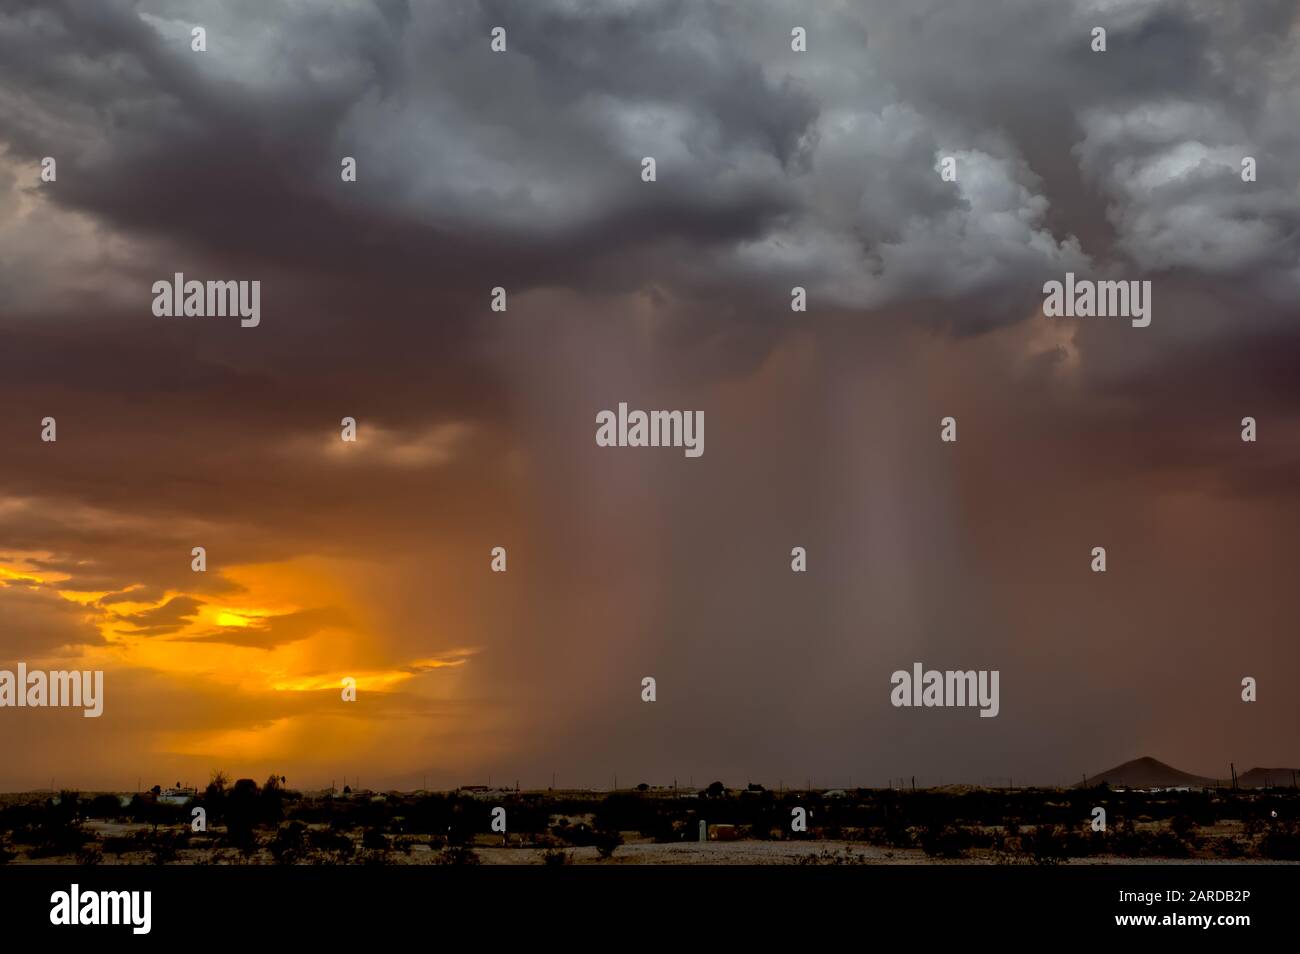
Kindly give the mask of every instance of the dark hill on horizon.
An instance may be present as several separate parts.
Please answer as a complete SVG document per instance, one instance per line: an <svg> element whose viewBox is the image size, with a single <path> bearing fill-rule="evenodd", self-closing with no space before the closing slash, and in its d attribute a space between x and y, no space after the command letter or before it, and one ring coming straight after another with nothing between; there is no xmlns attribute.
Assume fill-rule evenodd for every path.
<svg viewBox="0 0 1300 954"><path fill-rule="evenodd" d="M1288 768L1271 768L1255 767L1238 777L1238 786L1244 788L1281 787L1293 786L1300 777L1300 770Z"/></svg>
<svg viewBox="0 0 1300 954"><path fill-rule="evenodd" d="M1103 772L1088 776L1086 784L1090 787L1105 783L1110 786L1137 789L1186 787L1203 787L1230 786L1231 775L1216 779L1185 772L1146 755L1121 764ZM1300 772L1287 768L1254 768L1238 776L1238 786L1242 788L1261 788L1267 786L1291 786L1293 777L1300 777Z"/></svg>

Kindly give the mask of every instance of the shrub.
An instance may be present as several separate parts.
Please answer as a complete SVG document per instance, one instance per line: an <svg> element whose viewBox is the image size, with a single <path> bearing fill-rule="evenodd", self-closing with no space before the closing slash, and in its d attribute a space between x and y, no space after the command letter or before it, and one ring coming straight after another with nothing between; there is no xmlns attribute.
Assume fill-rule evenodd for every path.
<svg viewBox="0 0 1300 954"><path fill-rule="evenodd" d="M305 825L300 822L294 821L280 827L269 845L270 852L277 863L282 864L294 864L302 860L306 849Z"/></svg>
<svg viewBox="0 0 1300 954"><path fill-rule="evenodd" d="M31 831L23 834L34 847L30 854L32 858L40 858L74 854L86 843L94 840L94 836L84 831L76 823L55 818L48 818Z"/></svg>
<svg viewBox="0 0 1300 954"><path fill-rule="evenodd" d="M482 861L480 856L470 847L462 845L451 845L438 853L435 863L439 865L447 865L466 866L481 865Z"/></svg>
<svg viewBox="0 0 1300 954"><path fill-rule="evenodd" d="M1174 816L1170 822L1170 831L1182 841L1193 841L1193 835L1199 826L1193 817L1185 813Z"/></svg>
<svg viewBox="0 0 1300 954"><path fill-rule="evenodd" d="M926 854L933 857L950 858L963 858L971 844L971 834L960 826L936 823L930 823L922 832L919 839L920 846Z"/></svg>
<svg viewBox="0 0 1300 954"><path fill-rule="evenodd" d="M657 843L668 843L679 842L683 835L671 816L665 813L656 813L653 818L647 819L638 830L641 835L651 839Z"/></svg>
<svg viewBox="0 0 1300 954"><path fill-rule="evenodd" d="M96 796L86 807L84 812L87 817L104 819L117 818L125 812L117 796L108 794Z"/></svg>
<svg viewBox="0 0 1300 954"><path fill-rule="evenodd" d="M104 838L102 843L103 851L111 854L119 856L127 852L131 851L136 847L134 839L128 836L109 836Z"/></svg>
<svg viewBox="0 0 1300 954"><path fill-rule="evenodd" d="M1211 851L1220 857L1234 859L1243 857L1246 852L1245 846L1235 838L1229 836L1212 840L1210 844Z"/></svg>
<svg viewBox="0 0 1300 954"><path fill-rule="evenodd" d="M1031 835L1021 837L1022 846L1032 858L1035 864L1044 865L1056 865L1066 859L1067 853L1065 839L1059 836L1055 824L1039 824Z"/></svg>
<svg viewBox="0 0 1300 954"><path fill-rule="evenodd" d="M1189 858L1192 853L1192 846L1172 831L1158 832L1149 839L1143 853L1152 856L1174 858Z"/></svg>
<svg viewBox="0 0 1300 954"><path fill-rule="evenodd" d="M355 851L355 846L353 841L347 834L332 828L321 830L310 830L307 834L307 840L312 850L334 853L343 859L351 858Z"/></svg>
<svg viewBox="0 0 1300 954"><path fill-rule="evenodd" d="M864 854L854 855L849 847L845 846L842 852L836 852L828 848L824 848L817 852L800 856L796 863L801 866L840 865L861 865L868 864Z"/></svg>
<svg viewBox="0 0 1300 954"><path fill-rule="evenodd" d="M167 835L161 835L153 839L151 846L151 863L158 865L163 865L175 861L178 855L177 850L177 843L175 839Z"/></svg>
<svg viewBox="0 0 1300 954"><path fill-rule="evenodd" d="M250 859L259 851L260 843L255 832L250 828L237 828L228 831L226 845L236 849L246 859Z"/></svg>
<svg viewBox="0 0 1300 954"><path fill-rule="evenodd" d="M1273 860L1300 860L1300 828L1292 822L1272 825L1260 841L1256 849L1259 856Z"/></svg>
<svg viewBox="0 0 1300 954"><path fill-rule="evenodd" d="M618 847L624 843L620 832L604 830L595 832L594 839L599 857L606 859L610 858Z"/></svg>
<svg viewBox="0 0 1300 954"><path fill-rule="evenodd" d="M102 860L102 852L99 846L95 844L86 844L77 852L76 859L76 863L80 865L91 866L100 864Z"/></svg>

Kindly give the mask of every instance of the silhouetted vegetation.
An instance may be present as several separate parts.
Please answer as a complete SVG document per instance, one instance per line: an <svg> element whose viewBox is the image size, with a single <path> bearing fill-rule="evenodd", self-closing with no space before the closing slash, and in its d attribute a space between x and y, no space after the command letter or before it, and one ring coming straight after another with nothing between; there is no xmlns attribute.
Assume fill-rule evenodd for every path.
<svg viewBox="0 0 1300 954"><path fill-rule="evenodd" d="M787 858L809 864L855 863L868 855L877 860L905 851L938 861L993 860L1005 863L1053 865L1080 858L1300 860L1300 793L1293 789L1149 793L1106 789L932 790L865 789L829 792L777 792L752 783L739 790L715 782L696 794L643 786L610 794L565 792L329 793L305 797L286 787L284 776L271 776L260 786L252 779L229 780L219 771L190 804L167 804L149 792L130 796L62 791L56 796L13 797L0 804L0 863L17 859L170 864L174 863L383 864L401 863L474 864L485 850L530 849L546 865L614 858L624 845L696 843L702 821L723 838L776 842L833 842L825 846L791 847ZM492 808L505 808L509 834L492 831ZM795 807L807 812L808 832L793 832L790 821ZM206 810L206 830L194 831L191 824L195 805ZM1093 808L1105 808L1107 828L1092 830Z"/></svg>

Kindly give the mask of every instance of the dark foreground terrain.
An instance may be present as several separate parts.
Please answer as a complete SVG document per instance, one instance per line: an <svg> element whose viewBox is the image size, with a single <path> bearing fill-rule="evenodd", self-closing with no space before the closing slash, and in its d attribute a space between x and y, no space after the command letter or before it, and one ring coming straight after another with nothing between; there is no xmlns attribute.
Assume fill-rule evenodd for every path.
<svg viewBox="0 0 1300 954"><path fill-rule="evenodd" d="M157 794L74 793L8 795L0 800L0 863L111 864L896 864L965 863L1014 864L1300 861L1300 791L1292 789L1137 792L1096 788L1015 790L946 788L911 791L872 789L776 793L762 789L728 790L718 783L696 793L647 788L619 792L461 790L445 793L295 792L274 779L261 786L247 779L229 785L221 776L191 799L159 798ZM496 808L505 809L506 835L492 829ZM1092 830L1095 808L1105 809L1106 830ZM794 831L798 808L806 812L807 831Z"/></svg>

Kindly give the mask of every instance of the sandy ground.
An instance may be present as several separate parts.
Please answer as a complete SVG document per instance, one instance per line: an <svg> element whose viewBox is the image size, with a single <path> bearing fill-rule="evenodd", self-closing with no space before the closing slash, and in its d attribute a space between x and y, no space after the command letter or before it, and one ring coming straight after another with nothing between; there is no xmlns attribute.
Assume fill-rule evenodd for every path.
<svg viewBox="0 0 1300 954"><path fill-rule="evenodd" d="M983 865L1003 863L994 853L975 851L966 859L947 860L930 858L921 849L888 849L840 841L793 842L736 841L725 842L666 844L645 843L620 846L610 860L600 860L594 848L567 849L573 863L681 865L795 865L808 856L818 856L820 863L832 863L837 856L841 863L899 865ZM542 864L542 852L530 849L491 848L475 847L484 864ZM1135 864L1150 865L1185 864L1190 862L1171 859L1138 859L1101 856L1087 859L1071 859L1068 864ZM1198 864L1243 864L1216 859L1191 861Z"/></svg>
<svg viewBox="0 0 1300 954"><path fill-rule="evenodd" d="M976 849L965 859L935 859L918 849L892 849L845 841L819 840L810 842L768 841L691 842L670 844L636 841L619 846L611 858L602 860L594 847L563 848L568 864L635 865L785 865L800 864L963 865L1027 864L1025 858ZM495 845L481 841L472 847L483 865L544 865L546 849ZM233 863L274 864L274 860L264 848L249 860L228 849L221 851L215 860L210 849L198 844L180 850L173 864ZM1132 858L1113 856L1069 859L1071 865L1130 865L1287 863L1250 860ZM437 863L440 852L427 844L413 844L406 850L390 850L385 858L393 865L427 865ZM138 823L90 822L86 826L102 837L123 836L142 830ZM149 852L132 851L119 854L103 853L101 864L151 864ZM77 864L73 855L37 859L17 858L10 864Z"/></svg>

